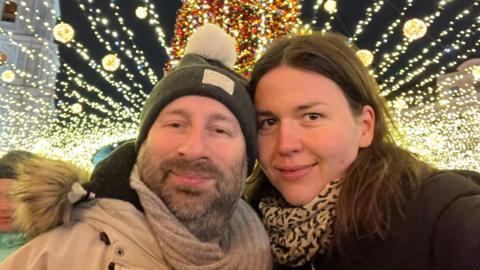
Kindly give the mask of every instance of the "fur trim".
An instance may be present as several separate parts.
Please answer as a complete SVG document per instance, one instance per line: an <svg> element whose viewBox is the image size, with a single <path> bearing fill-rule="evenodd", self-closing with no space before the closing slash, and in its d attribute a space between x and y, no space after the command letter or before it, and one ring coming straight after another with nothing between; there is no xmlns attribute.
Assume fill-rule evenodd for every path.
<svg viewBox="0 0 480 270"><path fill-rule="evenodd" d="M207 23L197 29L190 37L185 49L185 54L196 54L212 60L216 60L228 67L232 68L236 60L235 39L229 35L220 27L214 24Z"/></svg>
<svg viewBox="0 0 480 270"><path fill-rule="evenodd" d="M16 228L28 238L32 238L40 234L48 231L58 226L70 223L70 217L72 205L68 200L68 194L71 190L73 184L83 182L87 179L88 174L75 166L63 161L47 159L40 157L36 157L21 163L17 168L18 181L13 184L10 194L12 201L16 208L14 212L14 220Z"/></svg>

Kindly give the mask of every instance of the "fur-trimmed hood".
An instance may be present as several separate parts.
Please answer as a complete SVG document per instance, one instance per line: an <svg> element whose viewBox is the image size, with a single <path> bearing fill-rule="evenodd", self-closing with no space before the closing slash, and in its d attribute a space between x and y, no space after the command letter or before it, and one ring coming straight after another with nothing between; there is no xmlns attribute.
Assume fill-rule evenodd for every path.
<svg viewBox="0 0 480 270"><path fill-rule="evenodd" d="M13 216L16 229L28 238L32 238L42 233L61 225L69 224L72 204L69 200L69 194L72 188L75 183L84 183L88 178L88 173L71 164L64 161L48 159L41 157L33 157L18 164L16 168L17 180L12 186L10 192L10 197L15 208Z"/></svg>
<svg viewBox="0 0 480 270"><path fill-rule="evenodd" d="M130 141L124 144L113 152L96 166L88 183L88 174L67 162L42 158L34 158L18 167L18 180L12 187L10 194L12 200L16 208L14 215L15 225L18 231L22 232L28 239L48 231L58 226L69 224L71 220L71 213L73 206L88 199L88 195L76 200L74 205L68 197L75 183L81 184L88 194L94 194L95 198L110 198L129 202L143 213L143 208L136 193L129 185L130 175L136 160L136 154L134 148L134 142Z"/></svg>

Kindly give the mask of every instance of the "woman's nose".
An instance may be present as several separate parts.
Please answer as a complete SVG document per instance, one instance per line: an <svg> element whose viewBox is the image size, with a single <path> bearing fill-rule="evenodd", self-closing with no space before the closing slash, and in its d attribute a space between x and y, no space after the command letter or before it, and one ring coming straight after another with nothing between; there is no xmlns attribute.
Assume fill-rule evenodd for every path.
<svg viewBox="0 0 480 270"><path fill-rule="evenodd" d="M281 155L290 155L297 152L300 152L303 148L301 137L301 135L297 127L293 124L283 123L285 124L280 124L279 130L277 136L277 149Z"/></svg>

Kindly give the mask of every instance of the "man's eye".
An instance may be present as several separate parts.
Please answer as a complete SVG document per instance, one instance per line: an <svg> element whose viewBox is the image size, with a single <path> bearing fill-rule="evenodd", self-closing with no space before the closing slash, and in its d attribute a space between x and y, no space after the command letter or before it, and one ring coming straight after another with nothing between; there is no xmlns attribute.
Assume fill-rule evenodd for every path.
<svg viewBox="0 0 480 270"><path fill-rule="evenodd" d="M226 136L231 136L232 134L231 130L230 130L226 128L216 127L212 127L211 132L212 130L213 134L217 135Z"/></svg>
<svg viewBox="0 0 480 270"><path fill-rule="evenodd" d="M173 128L182 128L184 125L182 123L178 122L170 122L172 123L168 123L167 126Z"/></svg>
<svg viewBox="0 0 480 270"><path fill-rule="evenodd" d="M223 134L227 133L227 131L223 129L217 128L216 129L215 127L214 132L221 134Z"/></svg>

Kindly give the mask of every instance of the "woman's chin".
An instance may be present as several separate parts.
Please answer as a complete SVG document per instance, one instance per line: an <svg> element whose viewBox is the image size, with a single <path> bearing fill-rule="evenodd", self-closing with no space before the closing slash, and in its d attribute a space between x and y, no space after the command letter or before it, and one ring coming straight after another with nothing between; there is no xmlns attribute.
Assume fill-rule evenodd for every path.
<svg viewBox="0 0 480 270"><path fill-rule="evenodd" d="M286 202L288 202L290 205L298 207L303 206L307 204L312 201L315 197L316 196L306 196L298 194L293 194L286 192L282 192L282 195Z"/></svg>

